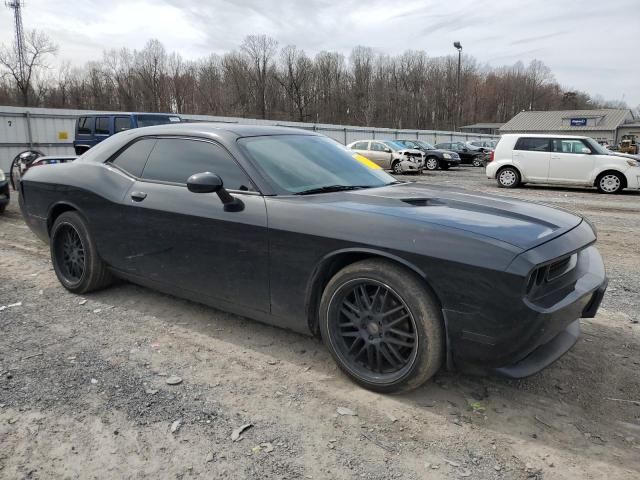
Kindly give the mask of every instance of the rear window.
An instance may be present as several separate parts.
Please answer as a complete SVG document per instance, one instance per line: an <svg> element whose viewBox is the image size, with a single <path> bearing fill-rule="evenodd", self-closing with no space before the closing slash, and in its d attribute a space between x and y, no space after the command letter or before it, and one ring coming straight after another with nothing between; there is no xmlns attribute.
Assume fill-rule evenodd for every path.
<svg viewBox="0 0 640 480"><path fill-rule="evenodd" d="M80 117L78 121L77 134L91 134L93 130L94 117Z"/></svg>
<svg viewBox="0 0 640 480"><path fill-rule="evenodd" d="M142 139L132 144L118 155L111 163L135 177L141 177L143 169L152 150L156 142L156 139Z"/></svg>
<svg viewBox="0 0 640 480"><path fill-rule="evenodd" d="M550 141L548 138L522 137L517 140L514 150L534 151L545 152L550 152L550 147L549 145Z"/></svg>

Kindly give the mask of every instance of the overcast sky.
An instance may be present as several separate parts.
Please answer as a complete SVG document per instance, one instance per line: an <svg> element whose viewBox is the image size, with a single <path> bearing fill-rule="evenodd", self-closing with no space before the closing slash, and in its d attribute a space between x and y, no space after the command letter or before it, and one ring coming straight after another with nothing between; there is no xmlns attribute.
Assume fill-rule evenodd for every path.
<svg viewBox="0 0 640 480"><path fill-rule="evenodd" d="M479 63L497 66L536 58L549 65L561 85L614 100L624 100L631 106L640 105L640 0L459 0L455 1L427 0L368 1L364 0L98 0L27 0L23 15L24 29L36 28L46 32L60 46L56 62L68 60L77 65L101 57L103 49L127 47L140 49L149 38L158 38L169 51L177 51L187 58L196 58L213 52L220 53L237 48L246 34L264 33L278 40L281 45L295 44L312 55L323 49L348 53L354 45L366 45L392 55L408 49L424 49L431 57L454 53L452 41L461 41L465 52L475 57ZM11 42L13 33L12 11L0 4L0 43Z"/></svg>

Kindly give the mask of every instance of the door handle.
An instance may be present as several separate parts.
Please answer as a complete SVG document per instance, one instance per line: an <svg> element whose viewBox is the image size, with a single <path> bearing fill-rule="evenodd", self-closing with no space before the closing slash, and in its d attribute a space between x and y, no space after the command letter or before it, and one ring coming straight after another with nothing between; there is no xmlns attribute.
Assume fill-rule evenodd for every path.
<svg viewBox="0 0 640 480"><path fill-rule="evenodd" d="M137 191L133 192L130 195L133 201L139 202L143 201L147 196L147 194L143 192Z"/></svg>

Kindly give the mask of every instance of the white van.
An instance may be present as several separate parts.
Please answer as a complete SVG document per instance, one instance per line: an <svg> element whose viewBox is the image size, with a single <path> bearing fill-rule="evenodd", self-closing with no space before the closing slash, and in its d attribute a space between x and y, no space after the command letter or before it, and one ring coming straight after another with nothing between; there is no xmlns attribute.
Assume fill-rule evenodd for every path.
<svg viewBox="0 0 640 480"><path fill-rule="evenodd" d="M609 151L590 138L581 136L529 134L505 134L501 138L486 168L486 174L488 178L497 180L499 187L515 188L524 183L530 183L587 186L595 186L601 193L619 193L623 188L640 189L640 161L632 156Z"/></svg>

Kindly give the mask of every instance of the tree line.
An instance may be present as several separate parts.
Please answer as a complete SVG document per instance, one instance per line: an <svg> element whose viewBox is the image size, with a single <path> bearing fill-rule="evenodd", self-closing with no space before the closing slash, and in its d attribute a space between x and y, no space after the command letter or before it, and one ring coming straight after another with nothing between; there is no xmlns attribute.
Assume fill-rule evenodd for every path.
<svg viewBox="0 0 640 480"><path fill-rule="evenodd" d="M451 129L455 127L458 103L456 74L458 59L456 55L432 57L422 50L410 50L398 55L388 55L364 46L355 46L347 56L337 52L323 51L313 56L292 45L280 47L275 39L262 35L248 35L237 49L221 55L213 54L197 60L186 60L178 53L167 51L159 40L149 40L142 50L121 49L103 52L102 59L79 67L66 63L54 73L47 66L47 60L58 48L42 33L31 32L26 35L25 64L19 68L15 46L0 48L0 104L84 109L181 113L416 129ZM495 68L481 64L471 56L463 55L461 68L460 125L482 122L505 122L522 110L543 110L624 107L620 102L605 102L602 98L562 88L546 65L538 60Z"/></svg>

